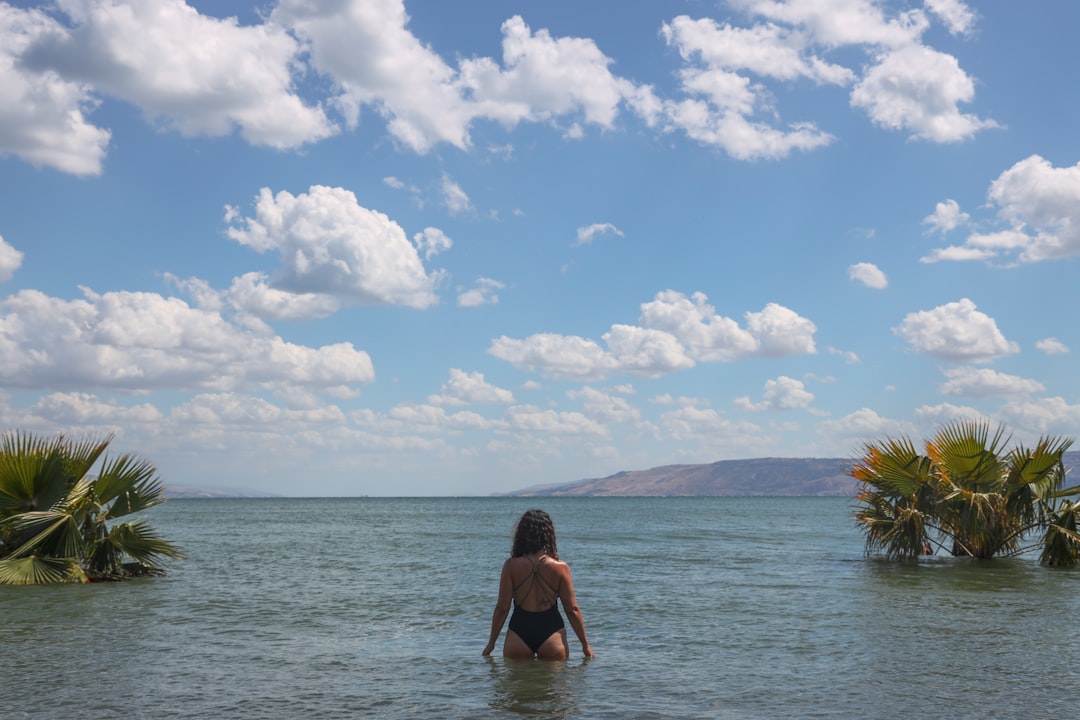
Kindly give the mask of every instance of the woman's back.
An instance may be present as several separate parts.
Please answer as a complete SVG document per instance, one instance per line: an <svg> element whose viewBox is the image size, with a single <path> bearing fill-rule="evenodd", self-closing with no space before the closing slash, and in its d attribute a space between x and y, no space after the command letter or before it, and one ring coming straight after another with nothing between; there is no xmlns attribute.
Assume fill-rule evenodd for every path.
<svg viewBox="0 0 1080 720"><path fill-rule="evenodd" d="M511 558L508 563L513 589L513 597L515 605L528 612L542 612L555 605L559 597L565 563L555 560L544 554L531 556L527 555Z"/></svg>

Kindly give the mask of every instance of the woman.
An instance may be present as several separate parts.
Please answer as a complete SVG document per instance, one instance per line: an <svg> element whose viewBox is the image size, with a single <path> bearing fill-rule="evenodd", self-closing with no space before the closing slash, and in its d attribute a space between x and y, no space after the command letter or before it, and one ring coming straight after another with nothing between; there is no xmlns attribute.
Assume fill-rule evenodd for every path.
<svg viewBox="0 0 1080 720"><path fill-rule="evenodd" d="M565 626L555 601L560 600L586 657L595 657L586 637L582 614L576 600L569 566L558 558L555 532L551 518L545 511L533 509L525 512L515 527L511 555L502 568L498 598L493 614L490 639L482 654L487 657L492 652L513 603L513 611L503 647L504 658L563 660L570 656Z"/></svg>

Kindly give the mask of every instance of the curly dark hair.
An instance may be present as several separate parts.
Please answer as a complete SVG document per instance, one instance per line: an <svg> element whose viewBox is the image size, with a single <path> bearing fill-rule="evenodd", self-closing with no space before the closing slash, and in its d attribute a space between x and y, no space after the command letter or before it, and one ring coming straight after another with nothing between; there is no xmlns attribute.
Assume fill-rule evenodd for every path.
<svg viewBox="0 0 1080 720"><path fill-rule="evenodd" d="M555 529L550 516L542 510L536 509L530 509L524 513L515 526L511 551L511 557L518 557L542 551L552 558L558 560L558 556Z"/></svg>

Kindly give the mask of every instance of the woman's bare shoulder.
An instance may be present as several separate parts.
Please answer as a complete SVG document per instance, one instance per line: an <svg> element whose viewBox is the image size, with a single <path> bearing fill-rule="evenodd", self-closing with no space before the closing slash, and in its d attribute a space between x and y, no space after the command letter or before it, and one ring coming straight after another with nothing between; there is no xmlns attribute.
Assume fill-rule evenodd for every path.
<svg viewBox="0 0 1080 720"><path fill-rule="evenodd" d="M545 557L544 564L549 566L561 574L569 573L569 566L565 561L549 557Z"/></svg>

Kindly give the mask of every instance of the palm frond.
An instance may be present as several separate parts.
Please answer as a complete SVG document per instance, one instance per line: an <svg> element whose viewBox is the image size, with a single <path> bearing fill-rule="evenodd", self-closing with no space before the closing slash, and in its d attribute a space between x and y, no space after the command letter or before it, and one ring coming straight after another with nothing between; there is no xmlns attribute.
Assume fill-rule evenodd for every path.
<svg viewBox="0 0 1080 720"><path fill-rule="evenodd" d="M1052 437L1042 437L1037 442L1035 447L1030 450L1021 444L1008 454L1006 460L1009 470L1007 485L1010 491L1022 485L1029 485L1037 497L1046 498L1054 496L1060 489L1065 477L1065 469L1061 458L1072 444L1071 440Z"/></svg>
<svg viewBox="0 0 1080 720"><path fill-rule="evenodd" d="M154 565L161 558L166 557L179 559L185 557L184 553L173 544L165 540L142 519L135 519L125 523L115 524L102 542L110 545L119 552L145 564Z"/></svg>
<svg viewBox="0 0 1080 720"><path fill-rule="evenodd" d="M1080 514L1080 502L1066 502L1053 514L1046 530L1043 541L1043 547L1040 557L1040 564L1057 567L1076 565L1080 560L1080 533L1078 533L1078 521Z"/></svg>
<svg viewBox="0 0 1080 720"><path fill-rule="evenodd" d="M44 558L32 556L23 558L0 560L0 584L13 585L52 584L85 581L85 576L70 560L59 558Z"/></svg>
<svg viewBox="0 0 1080 720"><path fill-rule="evenodd" d="M1000 491L1005 480L1006 464L999 457L1000 448L1004 441L1004 429L1000 426L991 439L988 423L972 421L961 421L943 426L931 441L927 442L927 453L952 484L977 493Z"/></svg>
<svg viewBox="0 0 1080 720"><path fill-rule="evenodd" d="M56 558L69 558L79 556L84 549L84 542L77 518L70 514L52 510L23 513L10 519L9 524L21 538L25 538L20 546L10 553L8 557L16 558L34 555Z"/></svg>
<svg viewBox="0 0 1080 720"><path fill-rule="evenodd" d="M865 445L863 457L857 461L851 473L858 480L896 498L914 496L932 477L932 469L928 459L917 452L913 443L907 438L887 439L879 444Z"/></svg>
<svg viewBox="0 0 1080 720"><path fill-rule="evenodd" d="M926 515L918 509L904 502L897 503L883 493L864 488L858 495L859 506L855 514L856 523L861 526L866 536L866 554L881 550L888 557L896 559L913 559L924 553L929 543Z"/></svg>
<svg viewBox="0 0 1080 720"><path fill-rule="evenodd" d="M10 432L0 436L0 518L12 514L49 507L63 497L70 484L64 459L64 441L62 436L47 440L26 433Z"/></svg>
<svg viewBox="0 0 1080 720"><path fill-rule="evenodd" d="M114 518L145 510L164 502L164 485L156 476L156 467L148 461L129 455L124 455L113 460L105 461L95 484L95 493L99 503L106 508L105 517Z"/></svg>

